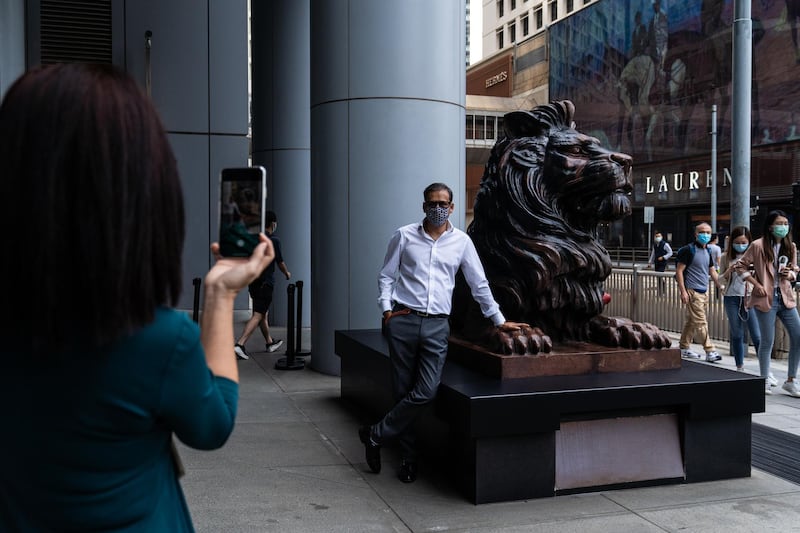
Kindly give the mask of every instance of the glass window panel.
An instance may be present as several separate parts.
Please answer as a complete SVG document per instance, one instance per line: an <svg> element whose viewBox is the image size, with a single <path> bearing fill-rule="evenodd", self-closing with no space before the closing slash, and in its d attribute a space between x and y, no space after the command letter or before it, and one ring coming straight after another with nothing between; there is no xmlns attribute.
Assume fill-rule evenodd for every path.
<svg viewBox="0 0 800 533"><path fill-rule="evenodd" d="M475 138L480 140L485 138L485 134L484 130L485 126L485 116L476 115L475 118Z"/></svg>
<svg viewBox="0 0 800 533"><path fill-rule="evenodd" d="M496 138L496 117L488 116L486 119L486 139L492 140Z"/></svg>

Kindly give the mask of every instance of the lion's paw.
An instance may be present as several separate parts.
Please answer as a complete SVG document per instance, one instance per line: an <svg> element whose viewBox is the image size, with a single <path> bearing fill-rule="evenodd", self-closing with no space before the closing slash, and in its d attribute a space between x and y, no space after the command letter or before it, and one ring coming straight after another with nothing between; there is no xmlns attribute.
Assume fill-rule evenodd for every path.
<svg viewBox="0 0 800 533"><path fill-rule="evenodd" d="M590 322L590 336L592 341L606 346L636 349L656 349L669 348L671 344L670 338L662 331L652 324L644 322L634 322L624 317L606 317L601 315L593 318Z"/></svg>
<svg viewBox="0 0 800 533"><path fill-rule="evenodd" d="M523 355L530 354L547 353L551 352L553 345L552 340L538 327L524 326L517 331L507 332L498 329L490 334L493 347L493 351L498 353Z"/></svg>

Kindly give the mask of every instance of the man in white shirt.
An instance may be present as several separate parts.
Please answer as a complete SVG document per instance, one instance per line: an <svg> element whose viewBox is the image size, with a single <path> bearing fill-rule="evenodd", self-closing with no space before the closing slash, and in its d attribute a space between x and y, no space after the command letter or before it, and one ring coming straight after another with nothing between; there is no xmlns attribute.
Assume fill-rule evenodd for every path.
<svg viewBox="0 0 800 533"><path fill-rule="evenodd" d="M718 243L718 234L713 234L710 242L707 246L708 250L711 255L713 260L714 267L719 275L720 269L720 265L722 257L722 250ZM720 299L721 289L717 288L715 295L716 299Z"/></svg>
<svg viewBox="0 0 800 533"><path fill-rule="evenodd" d="M674 254L669 244L663 238L661 231L655 231L653 245L650 256L648 260L648 268L655 266L656 272L665 272L669 259ZM665 281L663 277L658 277L658 295L663 296L665 292Z"/></svg>
<svg viewBox="0 0 800 533"><path fill-rule="evenodd" d="M714 266L719 274L720 268L720 264L722 256L722 250L718 243L718 234L712 234L711 240L707 246L708 250L712 257L714 264Z"/></svg>
<svg viewBox="0 0 800 533"><path fill-rule="evenodd" d="M364 444L368 466L375 473L381 472L380 446L396 438L400 443L402 461L397 477L405 483L413 482L417 476L416 453L411 425L426 406L435 398L447 354L451 305L456 274L461 268L474 299L480 304L483 315L491 320L496 327L506 332L517 331L528 325L506 321L492 294L477 252L470 238L447 221L454 208L451 189L443 183L434 183L425 188L423 208L425 215L423 221L401 227L391 237L379 278L379 303L389 344L393 393L396 405L376 424L359 428L359 437Z"/></svg>
<svg viewBox="0 0 800 533"><path fill-rule="evenodd" d="M668 242L663 239L663 235L660 231L656 231L654 234L653 246L648 261L648 268L654 266L657 272L664 272L668 263L669 258L674 254Z"/></svg>

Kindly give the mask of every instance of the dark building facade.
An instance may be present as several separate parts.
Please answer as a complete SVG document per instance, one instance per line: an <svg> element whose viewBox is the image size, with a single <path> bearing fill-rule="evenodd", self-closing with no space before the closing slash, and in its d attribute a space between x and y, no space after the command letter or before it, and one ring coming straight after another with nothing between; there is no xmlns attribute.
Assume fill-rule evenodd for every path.
<svg viewBox="0 0 800 533"><path fill-rule="evenodd" d="M731 144L733 0L661 1L658 13L650 0L603 0L553 24L547 30L518 45L511 51L511 109L519 108L521 100L532 106L543 101L569 99L575 103L577 128L600 139L605 146L633 155L634 214L626 219L600 228L601 238L610 246L647 246L649 234L658 229L677 245L690 239L697 221L712 221L712 104L717 107L716 164L716 230L723 238L730 230L731 184L737 179L750 179L751 228L758 234L763 218L770 209L782 208L792 215L792 184L800 179L800 83L800 45L792 37L795 22L789 19L785 2L753 2L752 9L753 70L750 177L732 175ZM470 83L470 76L483 77L487 72L469 69L467 87L481 95L479 83ZM544 97L521 99L537 87L546 89ZM645 224L645 207L652 208L653 221ZM468 170L468 188L477 172Z"/></svg>
<svg viewBox="0 0 800 533"><path fill-rule="evenodd" d="M650 1L605 0L549 28L550 60L550 99L570 99L576 103L578 129L597 136L607 145L634 156L634 214L617 227L604 228L605 238L614 243L621 236L625 246L647 246L649 232L658 228L678 243L689 240L698 221L710 221L712 208L712 104L717 108L716 230L722 237L730 231L731 182L750 178L751 227L758 233L765 213L776 207L791 212L791 186L800 176L797 160L800 119L800 87L797 82L800 71L800 50L791 33L794 22L787 19L785 2L753 2L752 9L753 75L751 176L734 176L731 171L732 34L733 0L662 1L658 8ZM654 219L650 226L644 224L644 206L653 207Z"/></svg>

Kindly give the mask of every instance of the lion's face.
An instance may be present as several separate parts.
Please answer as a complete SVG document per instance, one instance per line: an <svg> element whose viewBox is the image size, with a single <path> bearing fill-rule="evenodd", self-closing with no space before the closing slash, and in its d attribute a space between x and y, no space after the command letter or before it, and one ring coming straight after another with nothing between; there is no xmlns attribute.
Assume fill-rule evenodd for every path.
<svg viewBox="0 0 800 533"><path fill-rule="evenodd" d="M629 155L610 151L600 145L598 139L581 133L572 128L565 128L551 131L545 153L542 178L554 199L559 202L560 211L570 222L581 226L594 225L602 221L613 221L630 215L632 209L630 196L633 189L630 176L632 159Z"/></svg>

